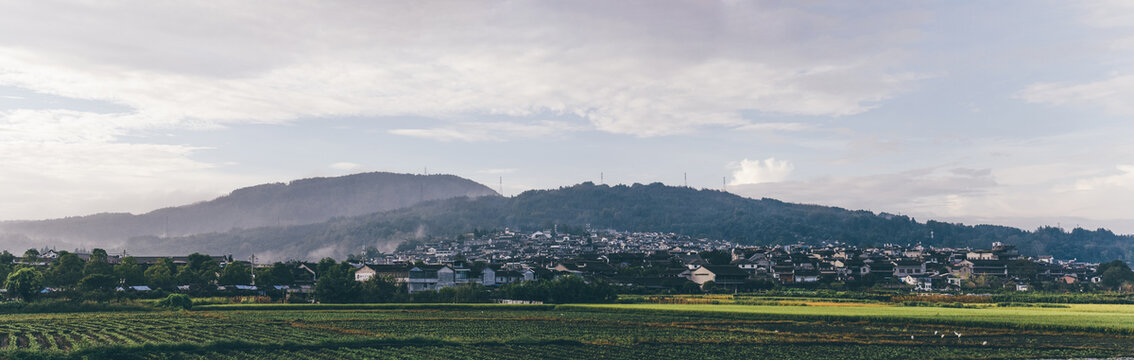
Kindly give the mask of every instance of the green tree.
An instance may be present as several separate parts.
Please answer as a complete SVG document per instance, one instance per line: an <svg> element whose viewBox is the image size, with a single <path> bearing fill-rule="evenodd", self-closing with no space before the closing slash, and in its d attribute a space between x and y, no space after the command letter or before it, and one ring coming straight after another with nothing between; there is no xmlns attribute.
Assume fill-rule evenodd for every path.
<svg viewBox="0 0 1134 360"><path fill-rule="evenodd" d="M31 264L36 262L41 254L38 250L33 248L28 248L24 253L23 258L24 262Z"/></svg>
<svg viewBox="0 0 1134 360"><path fill-rule="evenodd" d="M380 303L393 301L399 294L405 292L404 287L399 284L395 279L385 276L374 276L361 284L362 300L366 302L376 302Z"/></svg>
<svg viewBox="0 0 1134 360"><path fill-rule="evenodd" d="M79 282L80 289L87 291L99 291L108 292L114 290L118 283L118 279L112 275L100 274L91 274L83 277Z"/></svg>
<svg viewBox="0 0 1134 360"><path fill-rule="evenodd" d="M358 302L361 289L358 282L353 279L353 268L349 264L345 264L327 265L324 270L319 276L314 291L315 299L320 302L327 303L345 303ZM322 260L319 265L325 265Z"/></svg>
<svg viewBox="0 0 1134 360"><path fill-rule="evenodd" d="M1007 263L1007 269L1010 275L1017 276L1023 279L1034 279L1040 270L1038 263L1025 259L1020 259L1018 260L1014 260Z"/></svg>
<svg viewBox="0 0 1134 360"><path fill-rule="evenodd" d="M145 283L153 289L169 289L176 285L176 279L173 270L174 266L171 260L164 258L158 260L156 264L151 265L144 271Z"/></svg>
<svg viewBox="0 0 1134 360"><path fill-rule="evenodd" d="M732 259L732 255L728 252L723 250L715 250L711 251L707 251L699 253L699 256L707 262L712 265L726 265L730 264Z"/></svg>
<svg viewBox="0 0 1134 360"><path fill-rule="evenodd" d="M90 260L95 261L108 262L109 257L107 252L103 249L99 248L94 248L90 255Z"/></svg>
<svg viewBox="0 0 1134 360"><path fill-rule="evenodd" d="M249 285L252 281L252 277L250 264L246 262L233 262L226 265L223 269L218 279L218 285Z"/></svg>
<svg viewBox="0 0 1134 360"><path fill-rule="evenodd" d="M114 274L114 269L108 260L108 256L105 250L96 248L92 250L89 260L83 270L83 276L94 274L105 275L109 276Z"/></svg>
<svg viewBox="0 0 1134 360"><path fill-rule="evenodd" d="M14 295L19 298L25 301L30 301L35 297L44 286L42 274L33 268L26 267L16 270L7 276L5 284L5 288L10 295Z"/></svg>
<svg viewBox="0 0 1134 360"><path fill-rule="evenodd" d="M294 283L294 278L295 278L292 267L285 263L277 262L270 266L272 267L256 269L256 276L255 281L258 286L267 287L277 285L290 285Z"/></svg>
<svg viewBox="0 0 1134 360"><path fill-rule="evenodd" d="M1117 290L1125 283L1130 282L1134 282L1134 273L1126 263L1118 260L1107 263L1101 264L1098 269L1101 273L1101 285L1109 289Z"/></svg>
<svg viewBox="0 0 1134 360"><path fill-rule="evenodd" d="M188 285L200 288L207 286L215 281L220 270L219 265L216 260L209 256L197 253L193 253L188 256L186 264L179 269L176 276L178 282L182 285Z"/></svg>
<svg viewBox="0 0 1134 360"><path fill-rule="evenodd" d="M129 255L128 257L122 258L119 264L114 266L115 275L122 280L123 284L129 286L141 285L146 283L146 277L144 273L144 269L138 264L137 259Z"/></svg>
<svg viewBox="0 0 1134 360"><path fill-rule="evenodd" d="M9 274L11 273L12 269L12 265L6 264L0 264L0 279L6 279Z"/></svg>
<svg viewBox="0 0 1134 360"><path fill-rule="evenodd" d="M9 265L13 264L15 260L15 256L8 251L7 250L3 250L0 254L0 265Z"/></svg>
<svg viewBox="0 0 1134 360"><path fill-rule="evenodd" d="M76 285L83 276L84 265L82 260L75 253L63 252L52 264L48 269L45 278L46 283L53 286L68 287Z"/></svg>

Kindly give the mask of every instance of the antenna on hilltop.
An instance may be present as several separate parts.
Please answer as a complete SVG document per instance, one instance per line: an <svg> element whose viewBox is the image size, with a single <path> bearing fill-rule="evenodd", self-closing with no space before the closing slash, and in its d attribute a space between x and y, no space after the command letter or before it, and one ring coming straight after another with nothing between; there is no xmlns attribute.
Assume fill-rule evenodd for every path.
<svg viewBox="0 0 1134 360"><path fill-rule="evenodd" d="M604 173L602 172L600 172L600 185L604 184Z"/></svg>
<svg viewBox="0 0 1134 360"><path fill-rule="evenodd" d="M426 176L428 175L428 168L426 167L424 167L423 171Z"/></svg>
<svg viewBox="0 0 1134 360"><path fill-rule="evenodd" d="M500 195L503 196L504 196L504 194L502 186L502 176L499 177L499 182L498 186Z"/></svg>
<svg viewBox="0 0 1134 360"><path fill-rule="evenodd" d="M727 177L722 177L722 191L723 191L727 192L727 188L726 181Z"/></svg>
<svg viewBox="0 0 1134 360"><path fill-rule="evenodd" d="M687 173L684 173L683 171L683 177L684 187L688 187Z"/></svg>

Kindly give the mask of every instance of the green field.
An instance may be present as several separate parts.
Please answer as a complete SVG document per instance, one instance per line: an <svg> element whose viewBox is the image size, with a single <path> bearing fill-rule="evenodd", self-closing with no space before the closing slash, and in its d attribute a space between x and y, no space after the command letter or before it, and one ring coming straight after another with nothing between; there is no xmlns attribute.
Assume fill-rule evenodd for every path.
<svg viewBox="0 0 1134 360"><path fill-rule="evenodd" d="M751 358L815 359L830 358L891 359L918 358L1061 358L1134 356L1134 305L1076 305L1069 308L1005 308L971 309L869 306L796 306L623 304L611 305L521 306L477 305L223 305L199 307L193 311L0 315L0 358L231 359L264 358L303 359L335 358L456 359L697 358L720 359Z"/></svg>

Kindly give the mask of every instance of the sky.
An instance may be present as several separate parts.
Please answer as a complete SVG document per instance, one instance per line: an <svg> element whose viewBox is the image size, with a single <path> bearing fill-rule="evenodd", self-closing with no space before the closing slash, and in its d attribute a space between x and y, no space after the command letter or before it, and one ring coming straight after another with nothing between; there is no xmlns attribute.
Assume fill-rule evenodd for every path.
<svg viewBox="0 0 1134 360"><path fill-rule="evenodd" d="M554 188L589 181L611 184L653 183L722 189L745 196L911 215L916 218L1020 226L1103 227L1134 234L1134 2L1126 1L656 1L274 1L0 1L0 219L41 219L109 212L139 212L211 199L241 186L369 171L453 174L475 180L511 196L528 189Z"/></svg>

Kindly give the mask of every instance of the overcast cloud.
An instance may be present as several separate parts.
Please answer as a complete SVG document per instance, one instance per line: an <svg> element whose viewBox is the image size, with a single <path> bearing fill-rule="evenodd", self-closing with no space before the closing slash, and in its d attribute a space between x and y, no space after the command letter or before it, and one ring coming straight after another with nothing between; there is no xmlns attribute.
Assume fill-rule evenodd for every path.
<svg viewBox="0 0 1134 360"><path fill-rule="evenodd" d="M311 176L374 170L453 173L492 185L503 175L505 194L596 179L602 171L607 182L662 182L703 187L719 187L724 177L730 190L742 195L960 219L1077 217L1095 219L1128 233L1134 201L1131 150L1134 85L1134 9L1125 1L959 3L699 1L579 1L345 2L327 1L195 3L33 1L0 3L0 190L0 220L57 217L107 211L141 211L207 199L240 186Z"/></svg>

